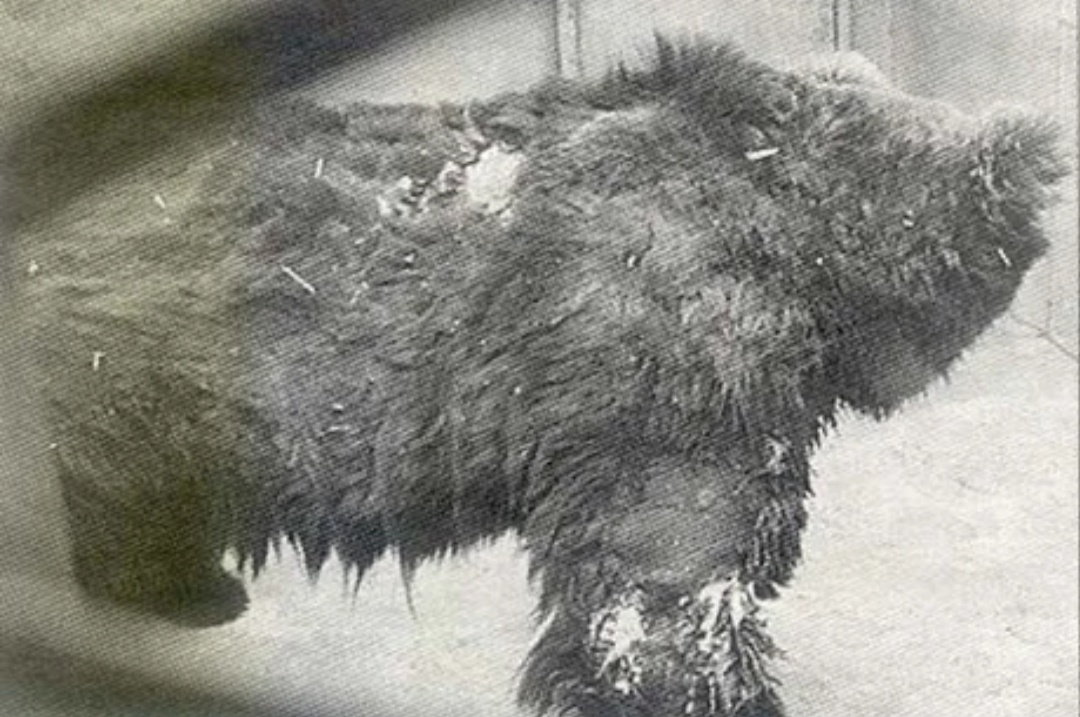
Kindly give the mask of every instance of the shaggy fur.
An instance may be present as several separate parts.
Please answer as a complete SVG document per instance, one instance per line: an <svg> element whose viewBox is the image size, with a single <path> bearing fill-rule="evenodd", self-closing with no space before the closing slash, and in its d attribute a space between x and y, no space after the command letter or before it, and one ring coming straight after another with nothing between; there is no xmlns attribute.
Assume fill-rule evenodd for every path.
<svg viewBox="0 0 1080 717"><path fill-rule="evenodd" d="M299 103L268 109L258 121L239 123L195 206L169 228L114 243L97 253L76 234L49 237L37 286L42 364L83 584L93 592L197 623L222 619L201 609L225 599L239 612L244 596L218 567L223 550L234 548L258 571L282 537L299 548L314 575L334 549L359 579L389 549L410 572L419 562L516 530L525 540L549 625L525 666L521 698L538 709L589 715L776 715L782 711L766 662L775 651L755 613L757 600L775 595L799 561L811 451L844 405L880 418L928 387L1010 303L1026 271L1046 248L1037 220L1049 187L1064 174L1049 124L1024 116L963 117L944 106L903 95L857 65L778 71L753 62L726 46L660 42L653 64L586 85L556 82L468 107L355 107L341 114ZM505 206L479 212L460 185L490 142L523 160Z"/></svg>

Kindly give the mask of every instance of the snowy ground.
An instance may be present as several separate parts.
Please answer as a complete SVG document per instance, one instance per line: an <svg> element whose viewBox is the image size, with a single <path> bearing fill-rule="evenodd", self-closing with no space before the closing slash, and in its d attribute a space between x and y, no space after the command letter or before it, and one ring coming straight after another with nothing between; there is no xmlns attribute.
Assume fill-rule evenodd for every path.
<svg viewBox="0 0 1080 717"><path fill-rule="evenodd" d="M807 561L793 589L774 610L777 638L789 651L786 694L796 715L885 714L900 717L931 715L1066 716L1077 714L1077 391L1074 364L1036 340L1008 339L999 334L972 357L951 383L885 425L849 422L819 456L813 522L806 541Z"/></svg>

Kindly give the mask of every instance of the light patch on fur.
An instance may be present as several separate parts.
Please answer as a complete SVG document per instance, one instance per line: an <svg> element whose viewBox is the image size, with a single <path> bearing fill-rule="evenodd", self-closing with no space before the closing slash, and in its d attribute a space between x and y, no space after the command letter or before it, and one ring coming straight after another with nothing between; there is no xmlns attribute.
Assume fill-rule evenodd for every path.
<svg viewBox="0 0 1080 717"><path fill-rule="evenodd" d="M634 700L639 697L670 705L672 700L685 715L708 717L731 714L771 689L772 680L764 663L778 652L761 630L763 623L757 615L758 606L749 586L735 575L708 583L694 595L686 595L675 605L656 605L649 603L647 594L641 588L631 588L618 595L608 606L594 613L590 625L588 645L596 665L596 679L621 699ZM670 683L673 668L682 676Z"/></svg>
<svg viewBox="0 0 1080 717"><path fill-rule="evenodd" d="M521 152L511 150L500 144L492 144L468 162L447 161L438 174L431 180L403 176L390 189L375 197L379 216L386 219L414 218L425 213L440 203L456 198L469 210L483 214L498 214L506 218L513 198L512 192L524 158Z"/></svg>
<svg viewBox="0 0 1080 717"><path fill-rule="evenodd" d="M624 128L646 126L651 122L656 114L656 109L650 105L637 108L614 111L606 111L597 113L593 118L583 123L572 132L567 139L567 145L571 146L589 143L597 136L618 128Z"/></svg>
<svg viewBox="0 0 1080 717"><path fill-rule="evenodd" d="M766 449L768 454L766 466L766 471L772 475L781 475L788 471L790 467L791 447L790 443L783 439L773 436L766 437Z"/></svg>
<svg viewBox="0 0 1080 717"><path fill-rule="evenodd" d="M508 209L512 199L512 191L523 162L524 155L496 143L480 153L477 161L465 167L465 175L464 188L468 206L472 209L487 214L498 214Z"/></svg>
<svg viewBox="0 0 1080 717"><path fill-rule="evenodd" d="M623 695L631 694L640 682L642 670L636 648L647 637L643 617L643 596L638 589L619 596L612 606L593 615L590 627L590 646L598 658L597 676L608 680L614 690Z"/></svg>
<svg viewBox="0 0 1080 717"><path fill-rule="evenodd" d="M705 652L713 651L716 637L725 626L725 621L731 629L736 630L741 626L744 620L754 610L753 599L749 591L741 581L732 578L711 583L705 586L697 595L697 602L705 607L704 614L698 622L697 631L701 638L698 642L699 649Z"/></svg>
<svg viewBox="0 0 1080 717"><path fill-rule="evenodd" d="M762 691L768 690L771 678L765 670L764 660L777 652L760 631L762 624L757 615L757 604L747 585L736 577L709 584L698 593L697 604L705 608L694 632L698 635L696 656L687 656L687 664L692 666L691 685L683 711L689 715L704 715L730 714L759 697Z"/></svg>
<svg viewBox="0 0 1080 717"><path fill-rule="evenodd" d="M728 581L718 581L708 585L698 593L697 600L707 606L705 613L699 624L699 629L704 639L715 632L719 625L720 613L724 597L728 587Z"/></svg>

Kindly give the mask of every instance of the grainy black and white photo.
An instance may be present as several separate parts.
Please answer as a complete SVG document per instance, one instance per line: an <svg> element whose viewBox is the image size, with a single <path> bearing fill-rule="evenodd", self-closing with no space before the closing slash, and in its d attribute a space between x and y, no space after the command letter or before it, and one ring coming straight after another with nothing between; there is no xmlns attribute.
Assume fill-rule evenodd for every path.
<svg viewBox="0 0 1080 717"><path fill-rule="evenodd" d="M1071 717L1079 706L1077 47L1075 0L156 0L0 0L0 491L0 715L206 717L824 717L833 715Z"/></svg>

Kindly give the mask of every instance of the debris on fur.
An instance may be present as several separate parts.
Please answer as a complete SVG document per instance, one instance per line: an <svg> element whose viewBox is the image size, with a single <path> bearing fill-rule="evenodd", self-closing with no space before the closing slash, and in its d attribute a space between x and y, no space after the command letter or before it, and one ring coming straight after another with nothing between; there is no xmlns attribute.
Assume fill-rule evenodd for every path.
<svg viewBox="0 0 1080 717"><path fill-rule="evenodd" d="M677 608L650 603L647 591L636 586L620 594L606 607L592 616L588 649L596 666L597 680L617 703L661 705L671 714L705 717L735 715L744 707L764 699L779 706L774 689L778 682L768 670L768 662L781 654L764 630L765 624L758 614L758 604L749 586L736 577L707 584L694 597L686 596L677 602Z"/></svg>
<svg viewBox="0 0 1080 717"><path fill-rule="evenodd" d="M769 475L781 475L789 470L790 454L791 449L789 441L773 436L766 437L768 454L765 470Z"/></svg>
<svg viewBox="0 0 1080 717"><path fill-rule="evenodd" d="M505 223L509 218L508 210L511 203L513 186L524 160L521 152L506 143L489 139L475 123L466 108L461 138L463 156L447 160L434 178L403 176L388 190L376 196L379 215L384 218L413 218L426 212L438 204L461 196L469 210L482 214L499 215ZM320 158L319 174L322 166Z"/></svg>

